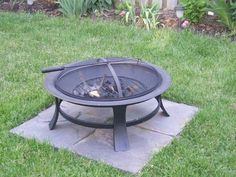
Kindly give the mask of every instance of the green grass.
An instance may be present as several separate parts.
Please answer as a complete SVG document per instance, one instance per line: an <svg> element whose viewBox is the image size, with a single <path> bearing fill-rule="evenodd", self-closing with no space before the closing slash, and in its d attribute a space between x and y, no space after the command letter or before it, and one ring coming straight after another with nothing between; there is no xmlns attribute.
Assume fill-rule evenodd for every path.
<svg viewBox="0 0 236 177"><path fill-rule="evenodd" d="M236 111L234 107L236 103L236 45L223 38L218 39L194 34L188 31L178 32L164 30L152 31L148 32L144 30L123 26L117 23L98 21L69 19L63 18L51 18L38 14L31 16L25 14L5 13L0 11L0 176L8 177L17 176L100 176L131 176L107 165L83 158L64 150L55 151L48 143L40 144L33 140L28 140L11 134L9 130L29 119L53 103L53 98L43 89L43 80L45 75L41 74L40 69L47 66L61 65L81 59L93 57L125 56L141 58L158 65L167 70L171 75L173 82L171 87L164 97L170 100L198 106L200 111L195 118L184 130L180 138L176 139L172 144L155 155L140 175L148 177L155 176L236 176Z"/></svg>

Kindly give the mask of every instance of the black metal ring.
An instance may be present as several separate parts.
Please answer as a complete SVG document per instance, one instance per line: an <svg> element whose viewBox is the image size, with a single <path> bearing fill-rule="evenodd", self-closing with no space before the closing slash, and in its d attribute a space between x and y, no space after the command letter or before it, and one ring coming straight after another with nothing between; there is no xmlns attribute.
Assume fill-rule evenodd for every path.
<svg viewBox="0 0 236 177"><path fill-rule="evenodd" d="M110 129L114 128L114 126L113 124L109 124L97 123L86 121L78 119L76 119L69 115L63 111L61 109L59 104L59 111L62 116L69 121L75 124L81 125L86 127L95 128ZM157 106L152 112L145 116L134 120L128 121L126 123L126 127L132 126L138 124L139 124L146 121L150 119L159 111L160 107L160 103L158 99L156 99L158 104Z"/></svg>

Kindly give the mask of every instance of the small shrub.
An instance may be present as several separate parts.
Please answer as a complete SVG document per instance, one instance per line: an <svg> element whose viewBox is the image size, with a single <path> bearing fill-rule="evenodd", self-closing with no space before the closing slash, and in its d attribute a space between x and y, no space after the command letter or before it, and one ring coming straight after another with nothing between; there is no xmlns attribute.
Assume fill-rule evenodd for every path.
<svg viewBox="0 0 236 177"><path fill-rule="evenodd" d="M86 8L88 12L94 12L95 10L102 11L106 9L107 9L111 8L112 4L112 0L85 0Z"/></svg>
<svg viewBox="0 0 236 177"><path fill-rule="evenodd" d="M59 6L60 4L60 8L59 10L66 16L81 16L83 13L84 8L83 10L84 1L82 0L58 0Z"/></svg>
<svg viewBox="0 0 236 177"><path fill-rule="evenodd" d="M136 24L137 17L135 13L135 6L134 6L130 3L126 1L125 4L125 9L127 9L127 11L125 15L124 20L126 24L130 24L130 23L134 25Z"/></svg>
<svg viewBox="0 0 236 177"><path fill-rule="evenodd" d="M124 17L124 20L126 24L132 24L141 27L145 27L147 30L156 28L159 23L158 19L158 15L159 9L157 4L154 4L150 6L148 5L141 5L141 9L139 11L134 5L130 4L132 3L126 2L126 6L122 8L127 9L127 11ZM140 13L137 12L140 11Z"/></svg>
<svg viewBox="0 0 236 177"><path fill-rule="evenodd" d="M232 12L231 16L233 21L236 21L236 0L233 4L232 2L230 9Z"/></svg>
<svg viewBox="0 0 236 177"><path fill-rule="evenodd" d="M112 5L112 0L58 0L59 6L60 4L60 8L59 10L66 16L80 16L86 13L94 12L96 10L102 11L102 10L110 8Z"/></svg>
<svg viewBox="0 0 236 177"><path fill-rule="evenodd" d="M147 30L151 29L155 29L159 23L159 21L157 20L159 9L157 4L153 4L151 7L144 5L146 6L141 6L141 11L140 18L143 22L145 27Z"/></svg>
<svg viewBox="0 0 236 177"><path fill-rule="evenodd" d="M130 5L132 4L127 1L123 1L117 5L116 9L120 11L124 10L127 11L128 11L127 4L126 3L130 4Z"/></svg>
<svg viewBox="0 0 236 177"><path fill-rule="evenodd" d="M236 1L215 0L212 0L209 2L209 6L212 11L217 15L222 23L231 31L231 35L235 35L236 33Z"/></svg>
<svg viewBox="0 0 236 177"><path fill-rule="evenodd" d="M182 3L185 8L184 15L184 17L190 21L190 22L194 23L198 23L203 17L206 13L206 9L207 5L206 0L181 0Z"/></svg>

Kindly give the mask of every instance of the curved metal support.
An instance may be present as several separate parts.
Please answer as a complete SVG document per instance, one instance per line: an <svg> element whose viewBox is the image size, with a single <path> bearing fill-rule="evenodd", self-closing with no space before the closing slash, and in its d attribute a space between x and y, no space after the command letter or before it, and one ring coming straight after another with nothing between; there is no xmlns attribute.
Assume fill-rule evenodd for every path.
<svg viewBox="0 0 236 177"><path fill-rule="evenodd" d="M62 100L59 99L55 97L55 111L53 117L50 122L49 125L49 129L52 130L55 128L58 118L59 115L60 105L62 101Z"/></svg>
<svg viewBox="0 0 236 177"><path fill-rule="evenodd" d="M158 102L159 103L164 115L165 116L169 117L170 116L166 110L163 104L162 100L161 95L157 96L156 98Z"/></svg>
<svg viewBox="0 0 236 177"><path fill-rule="evenodd" d="M97 128L110 129L114 128L114 125L112 124L98 123L86 121L78 119L75 118L69 115L62 110L61 110L59 106L59 111L62 116L69 121L71 121L73 123L87 127L93 128ZM128 121L126 121L126 127L132 126L138 124L139 124L146 121L150 119L154 116L155 116L157 112L158 112L160 108L160 104L157 98L156 98L158 103L157 107L150 113L147 115L140 118Z"/></svg>
<svg viewBox="0 0 236 177"><path fill-rule="evenodd" d="M118 93L120 98L124 96L123 95L120 82L118 77L114 69L110 63L107 64L107 65L114 79L115 83L117 87Z"/></svg>
<svg viewBox="0 0 236 177"><path fill-rule="evenodd" d="M115 106L117 107L113 107L114 120L113 121L114 128L113 129L113 136L114 150L117 151L125 151L129 149L129 144L127 132L126 123L126 106Z"/></svg>
<svg viewBox="0 0 236 177"><path fill-rule="evenodd" d="M109 129L113 128L113 124L108 124L96 123L82 120L78 119L75 118L69 115L63 111L59 108L59 111L62 116L69 121L75 124L76 124L87 127L94 128L100 128Z"/></svg>
<svg viewBox="0 0 236 177"><path fill-rule="evenodd" d="M145 116L144 117L129 121L126 122L127 126L127 127L139 124L149 120L150 119L154 116L156 115L160 108L160 104L157 99L158 106L157 104L157 106L152 112Z"/></svg>

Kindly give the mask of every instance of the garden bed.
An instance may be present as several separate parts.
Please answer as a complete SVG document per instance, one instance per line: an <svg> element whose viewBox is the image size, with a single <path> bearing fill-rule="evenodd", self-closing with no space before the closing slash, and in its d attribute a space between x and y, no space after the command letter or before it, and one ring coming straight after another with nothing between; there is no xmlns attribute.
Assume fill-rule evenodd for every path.
<svg viewBox="0 0 236 177"><path fill-rule="evenodd" d="M200 23L194 24L190 24L190 29L195 32L209 35L214 36L218 36L225 35L229 32L225 26L218 22L218 18L215 16L205 15L201 21ZM178 20L175 14L175 11L171 10L162 10L160 16L160 21L163 25L163 27L173 28L177 28L178 22Z"/></svg>
<svg viewBox="0 0 236 177"><path fill-rule="evenodd" d="M0 10L6 11L21 12L31 12L29 13L41 12L46 14L50 16L59 16L63 14L58 10L58 5L56 4L51 4L41 3L37 1L34 2L31 8L31 10L25 1L21 1L13 3L13 2L9 0L5 0L4 2L0 3Z"/></svg>
<svg viewBox="0 0 236 177"><path fill-rule="evenodd" d="M8 0L6 0L0 4L0 9L6 11L12 11L17 12L22 11L27 12L31 11L33 13L38 12L42 12L50 16L60 16L63 14L59 11L59 7L58 4L50 4L40 3L40 1L35 1L30 10L26 3L26 2L19 3L13 4ZM189 28L193 31L199 33L215 36L227 35L228 31L229 32L225 26L218 22L218 19L214 16L212 16L206 15L202 20L200 23L194 24L190 24ZM159 13L159 19L160 23L158 26L162 28L173 28L173 29L177 28L178 20L175 14L175 11L171 10L161 10ZM98 19L111 20L121 20L122 18L115 8L110 10L103 10L105 11L95 13L88 16L94 20Z"/></svg>

